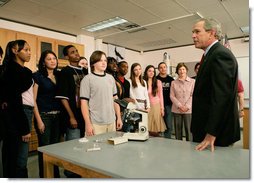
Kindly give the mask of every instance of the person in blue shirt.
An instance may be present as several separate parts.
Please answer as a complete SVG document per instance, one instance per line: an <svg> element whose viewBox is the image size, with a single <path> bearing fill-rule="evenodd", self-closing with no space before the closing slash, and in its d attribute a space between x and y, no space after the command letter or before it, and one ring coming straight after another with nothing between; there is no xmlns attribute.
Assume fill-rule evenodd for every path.
<svg viewBox="0 0 254 183"><path fill-rule="evenodd" d="M57 89L57 84L59 77L59 71L57 70L58 62L57 57L53 51L47 50L41 53L39 62L38 71L33 74L33 77L35 82L33 90L34 90L34 94L35 104L34 102L35 127L38 139L38 145L41 146L52 144L60 141L60 122L59 118L60 110L60 101L55 98ZM43 178L43 164L42 153L38 151L39 169L39 174L40 178ZM55 167L55 177L59 177L59 171L57 167Z"/></svg>

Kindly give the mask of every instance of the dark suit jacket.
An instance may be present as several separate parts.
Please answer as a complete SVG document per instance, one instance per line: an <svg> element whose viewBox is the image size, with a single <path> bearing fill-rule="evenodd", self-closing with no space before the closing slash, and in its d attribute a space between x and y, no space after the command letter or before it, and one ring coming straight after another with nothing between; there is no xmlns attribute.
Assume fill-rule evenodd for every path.
<svg viewBox="0 0 254 183"><path fill-rule="evenodd" d="M208 133L216 137L215 145L222 146L227 146L239 140L240 138L240 130L237 101L237 89L238 67L236 59L230 50L219 43L215 43L210 49L206 55L204 61L199 69L195 84L193 96L192 113L191 130L193 134L193 142L200 142L204 139L206 134Z"/></svg>

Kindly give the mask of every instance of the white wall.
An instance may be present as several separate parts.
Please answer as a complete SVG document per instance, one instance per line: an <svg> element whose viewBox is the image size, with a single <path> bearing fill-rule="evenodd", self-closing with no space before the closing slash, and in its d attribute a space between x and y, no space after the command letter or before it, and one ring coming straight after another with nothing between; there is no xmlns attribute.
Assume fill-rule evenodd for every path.
<svg viewBox="0 0 254 183"><path fill-rule="evenodd" d="M231 40L229 41L231 48L231 50L236 57L244 57L248 56L249 58L249 42L242 42L242 39L233 39L235 40Z"/></svg>
<svg viewBox="0 0 254 183"><path fill-rule="evenodd" d="M77 38L77 43L82 44L86 47L84 47L85 51L84 49L85 55L84 55L89 61L90 56L94 50L95 48L95 44L94 37L87 36L83 35L78 35Z"/></svg>
<svg viewBox="0 0 254 183"><path fill-rule="evenodd" d="M144 68L146 66L144 62L142 62L143 58L142 58L143 56L144 55L139 52L134 51L127 49L125 51L125 61L129 62L128 63L129 69L129 71L126 77L129 78L130 70L132 64L138 62L136 63L140 63L142 68ZM108 44L103 43L102 47L102 51L106 53L107 55L108 51Z"/></svg>

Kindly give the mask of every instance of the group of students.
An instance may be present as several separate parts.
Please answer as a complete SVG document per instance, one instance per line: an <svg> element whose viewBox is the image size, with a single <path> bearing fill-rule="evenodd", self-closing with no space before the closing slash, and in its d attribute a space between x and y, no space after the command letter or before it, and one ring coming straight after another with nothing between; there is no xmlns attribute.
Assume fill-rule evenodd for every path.
<svg viewBox="0 0 254 183"><path fill-rule="evenodd" d="M165 88L166 94L162 89L162 85L161 81L156 79L155 67L151 65L147 66L143 76L140 63L136 63L132 64L130 71L130 79L126 79L125 76L128 71L128 64L126 61L122 61L118 62L115 58L111 57L107 57L107 64L106 73L113 76L115 83L117 91L117 95L118 99L124 100L128 102L132 102L135 103L137 109L143 110L148 112L149 110L148 116L149 120L148 125L148 129L151 135L158 136L160 132L165 132L166 128L167 129L163 118L164 114L164 104L168 105L168 103L163 101L163 93L169 100L169 90L170 84L173 79L165 73L165 77L170 77L169 81L165 81ZM130 131L127 124L123 123L122 131ZM124 117L125 113L123 108L120 108L122 121L124 121ZM172 124L170 118L168 123ZM164 62L159 65L165 64ZM166 65L165 70L166 72Z"/></svg>
<svg viewBox="0 0 254 183"><path fill-rule="evenodd" d="M239 118L236 95L237 83L237 67L236 60L232 53L218 43L218 25L213 19L202 19L193 26L193 38L195 47L205 50L206 55L204 62L200 67L196 80L187 76L188 68L184 63L179 63L175 69L179 77L175 80L167 74L167 65L163 62L158 64L159 75L153 65L147 65L143 75L140 63L131 64L130 79L124 77L128 71L128 63L124 61L117 63L113 58L107 57L105 53L98 50L93 52L90 58L91 73L88 73L87 66L82 67L80 62L81 58L75 46L71 45L64 47L63 52L65 58L69 61L69 65L58 71L58 60L54 52L47 50L41 53L37 71L34 73L23 65L30 60L31 52L29 44L24 40L10 41L6 47L5 55L1 69L1 83L4 87L1 91L1 119L4 125L2 134L3 146L2 151L3 177L13 178L28 177L27 166L28 152L29 148L28 144L31 137L31 127L33 115L35 127L37 133L39 146L60 142L62 136L66 141L92 135L119 130L123 128L122 116L124 112L114 100L119 98L135 104L136 108L148 112L148 130L153 137L162 135L171 139L173 117L176 139L182 139L182 123L185 127L186 140L188 140L201 143L196 146L196 150L202 150L209 146L214 150L214 145L227 146L240 139ZM42 154L38 152L39 164L39 176L43 178L43 165ZM79 177L71 172L65 171L66 177ZM58 167L54 166L55 177L59 177ZM222 58L225 57L226 63Z"/></svg>
<svg viewBox="0 0 254 183"><path fill-rule="evenodd" d="M167 138L171 138L172 130L172 121L173 121L175 132L175 138L179 140L183 140L183 126L185 131L186 138L187 142L192 140L190 129L191 122L192 100L192 95L194 90L195 80L191 78L187 75L188 71L188 67L183 63L179 63L176 68L176 72L179 77L175 80L167 74L167 66L165 62L158 63L159 74L156 76L156 68L152 65L148 65L143 74L141 66L139 63L132 63L130 71L130 79L126 79L123 77L127 74L128 68L128 63L124 61L118 63L117 60L112 57L107 57L108 62L106 72L114 77L117 88L117 94L118 98L135 103L137 109L143 110L148 112L148 129L151 136L163 136ZM123 122L123 130L126 131L130 130ZM122 71L124 66L125 72Z"/></svg>
<svg viewBox="0 0 254 183"><path fill-rule="evenodd" d="M171 114L171 101L169 95L171 83L174 79L166 74L167 66L163 61L159 65L159 69L160 73L156 76L155 67L151 65L147 66L142 77L141 65L137 63L132 64L131 69L130 80L124 77L128 71L128 63L125 61L117 62L113 57L106 57L105 53L101 51L94 51L90 58L91 73L88 75L87 59L80 57L77 49L72 45L68 45L63 50L63 54L70 64L58 71L58 62L56 54L52 51L48 50L42 52L38 64L38 71L33 72L23 65L30 60L31 52L29 44L24 40L16 40L8 43L5 55L1 69L1 83L5 86L1 94L1 114L3 114L4 133L3 140L3 177L28 177L27 166L27 162L33 115L34 113L34 124L38 139L38 145L42 146L59 142L63 136L65 140L70 140L93 135L122 129L122 125L123 109L113 100L118 98L135 103L137 108L148 112L149 121L148 123L149 135L158 136L164 133L166 138L171 138L172 129ZM42 154L38 151L39 169L39 176L43 178L43 163ZM76 175L69 171L65 171L66 177L75 177ZM59 170L55 165L54 169L55 177L59 177ZM85 59L85 66L81 63L81 59Z"/></svg>

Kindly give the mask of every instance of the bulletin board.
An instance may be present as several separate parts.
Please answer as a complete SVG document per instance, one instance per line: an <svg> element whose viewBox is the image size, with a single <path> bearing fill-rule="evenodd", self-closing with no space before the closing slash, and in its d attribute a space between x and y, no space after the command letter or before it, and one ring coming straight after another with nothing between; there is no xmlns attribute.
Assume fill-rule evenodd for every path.
<svg viewBox="0 0 254 183"><path fill-rule="evenodd" d="M248 56L243 56L245 57L238 57L236 58L238 63L238 68L239 80L240 78L243 84L244 90L244 97L245 99L249 99L249 92L250 84L249 86L250 77L249 73L250 69L250 65L249 63L250 61Z"/></svg>
<svg viewBox="0 0 254 183"><path fill-rule="evenodd" d="M249 99L249 92L250 84L249 86L250 77L249 73L250 73L249 61L249 57L248 56L245 56L241 57L236 57L238 64L238 68L239 80L240 78L243 84L244 90L244 97L245 99ZM184 64L186 64L189 70L188 73L188 77L195 76L194 67L197 62L188 62Z"/></svg>

